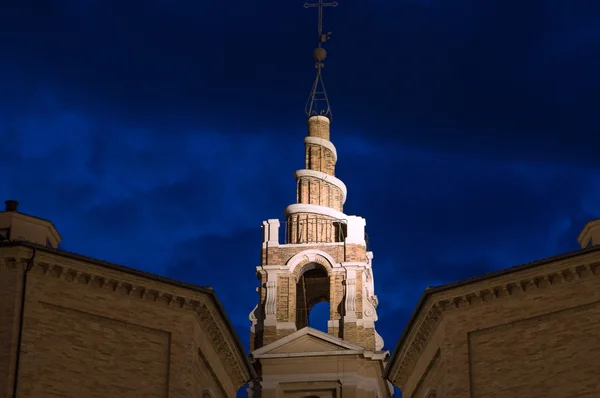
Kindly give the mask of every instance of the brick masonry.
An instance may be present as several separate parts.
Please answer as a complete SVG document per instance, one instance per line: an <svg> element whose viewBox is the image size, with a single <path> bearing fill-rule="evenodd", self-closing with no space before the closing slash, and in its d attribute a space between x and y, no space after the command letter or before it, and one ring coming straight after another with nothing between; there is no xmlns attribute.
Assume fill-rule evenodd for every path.
<svg viewBox="0 0 600 398"><path fill-rule="evenodd" d="M309 136L314 137L322 138L326 140L330 140L330 122L324 117L312 117L308 119L308 128Z"/></svg>
<svg viewBox="0 0 600 398"><path fill-rule="evenodd" d="M330 175L335 176L335 167L336 161L333 153L331 150L320 145L307 143L305 146L305 167L308 169L323 172Z"/></svg>
<svg viewBox="0 0 600 398"><path fill-rule="evenodd" d="M308 249L317 249L331 255L336 262L362 262L366 261L366 246L358 244L348 244L340 243L336 245L327 244L303 245L283 245L274 247L270 247L262 250L262 261L261 265L281 265L286 264L288 260L298 253Z"/></svg>
<svg viewBox="0 0 600 398"><path fill-rule="evenodd" d="M390 378L403 392L404 396L417 398L430 396L468 398L511 396L526 396L530 398L583 398L600 396L600 295L600 252L596 251L565 260L555 261L524 270L434 293L425 302L402 345L398 349L399 354L390 368Z"/></svg>
<svg viewBox="0 0 600 398"><path fill-rule="evenodd" d="M339 188L326 180L314 177L302 177L298 183L298 203L305 204L310 204L329 207L337 211L343 211L342 194Z"/></svg>
<svg viewBox="0 0 600 398"><path fill-rule="evenodd" d="M233 337L227 335L224 322L219 317L218 310L206 294L165 283L44 252L38 249L34 265L28 276L19 371L19 397L104 397L108 396L181 397L197 397L209 392L216 397L233 397L249 376L242 353L237 349ZM0 389L0 397L12 397L18 323L15 309L20 307L19 282L32 251L27 248L0 248L0 338Z"/></svg>
<svg viewBox="0 0 600 398"><path fill-rule="evenodd" d="M341 326L329 326L329 333L374 350L376 338L373 326L364 328L363 315L363 271L356 271L354 290L356 294L354 300L355 308L348 317L345 313L345 269L338 267L342 263L358 263L366 265L369 261L365 244L355 243L346 243L348 232L347 220L339 220L332 216L319 213L297 212L289 215L284 226L285 244L264 244L261 255L261 267L277 266L282 267L270 281L276 280L275 320L280 327L264 326L259 318L266 305L267 271L258 272L261 281L259 306L251 335L252 349L271 343L306 325L309 311L318 301L327 300L330 304L330 320L342 322ZM330 123L325 117L313 117L308 119L308 135L312 140L305 140L305 169L335 176L336 153L330 141ZM330 209L334 212L343 212L344 197L341 188L330 180L303 172L297 175L297 204L315 205ZM301 262L293 271L284 269L291 258L308 250L319 251L330 256L332 264L327 260L320 259ZM320 138L323 142L313 139ZM334 271L333 264L338 268Z"/></svg>
<svg viewBox="0 0 600 398"><path fill-rule="evenodd" d="M19 268L16 263L19 253L18 249L10 248L10 250L6 250L9 255L8 259L0 258L0 398L12 396L13 383L15 372L16 349L18 342L18 336L21 289L22 285L22 273L17 269L25 266L21 263Z"/></svg>
<svg viewBox="0 0 600 398"><path fill-rule="evenodd" d="M326 244L318 245L285 245L263 249L263 265L282 265L287 263L293 256L310 248L320 250L331 255L335 262L363 262L367 260L365 246L357 244L347 244L341 243L337 245ZM283 272L278 275L277 284L277 303L276 318L278 322L287 322L296 323L297 319L298 304L303 305L303 301L298 302L298 297L303 297L301 289L301 276L304 270L301 262L295 269L295 273ZM329 288L330 320L341 320L344 302L344 288L345 274L341 272L333 272L325 261L322 268L329 277ZM346 319L342 333L338 327L329 328L329 333L336 335L371 350L375 350L375 336L373 328L366 328ZM265 328L260 345L252 344L252 350L277 340L294 331L290 329L269 329ZM356 317L359 321L363 319L363 293L362 271L356 271ZM262 288L260 295L263 305L266 299L266 289ZM307 302L311 295L320 296L322 292L316 291L309 291ZM267 277L263 275L261 279L261 286L265 286ZM252 341L256 336L251 336ZM310 263L306 259L306 264Z"/></svg>

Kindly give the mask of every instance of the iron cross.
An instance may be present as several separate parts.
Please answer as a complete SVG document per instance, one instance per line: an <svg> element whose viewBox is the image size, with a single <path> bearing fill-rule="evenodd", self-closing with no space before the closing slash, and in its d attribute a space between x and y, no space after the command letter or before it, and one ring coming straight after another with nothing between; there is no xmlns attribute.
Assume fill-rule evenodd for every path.
<svg viewBox="0 0 600 398"><path fill-rule="evenodd" d="M323 36L322 29L322 18L323 7L337 7L338 3L335 1L327 3L323 2L323 0L318 0L318 3L305 3L303 8L311 8L318 7L318 27L319 45L320 48L322 43L326 42L329 38L329 33L324 35Z"/></svg>

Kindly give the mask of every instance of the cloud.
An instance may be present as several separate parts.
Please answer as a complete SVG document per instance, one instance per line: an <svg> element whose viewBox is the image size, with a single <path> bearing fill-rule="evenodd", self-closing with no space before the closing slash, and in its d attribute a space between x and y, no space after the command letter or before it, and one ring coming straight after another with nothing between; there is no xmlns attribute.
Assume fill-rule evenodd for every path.
<svg viewBox="0 0 600 398"><path fill-rule="evenodd" d="M594 45L598 37L592 23L600 12L600 8L588 2L529 2L526 6L517 1L481 3L467 0L458 2L434 1L424 6L411 1L369 5L345 3L327 13L327 27L335 32L325 73L329 95L340 128L368 131L373 140L472 154L523 159L559 160L598 166L593 148L585 143L595 139L594 103L600 82L596 72L600 59ZM11 75L10 93L42 87L54 91L61 101L71 107L91 111L103 119L115 118L140 128L158 129L164 137L194 125L231 134L245 129L266 136L261 127L265 125L281 127L281 131L292 131L301 123L303 103L314 74L310 54L314 44L309 33L315 24L308 11L296 4L236 4L235 8L186 1L175 6L162 2L118 4L88 1L74 6L72 1L55 2L27 1L4 14L2 22L8 32L2 44L5 50L4 70ZM45 9L44 14L30 12Z"/></svg>
<svg viewBox="0 0 600 398"><path fill-rule="evenodd" d="M201 3L62 1L22 0L0 17L5 32L0 41L4 56L0 64L0 197L19 199L22 211L53 220L64 237L66 249L215 288L246 346L249 333L248 314L257 302L255 268L259 264L261 221L282 216L284 208L295 201L294 171L303 167L304 101L314 77L313 59L315 16L292 2ZM333 31L324 75L333 110L332 139L340 154L336 174L349 187L345 213L365 216L374 262L376 292L380 298L378 330L392 349L423 289L578 248L575 239L586 221L600 214L596 111L600 84L596 21L600 8L589 2L462 1L344 2L326 14L326 29Z"/></svg>

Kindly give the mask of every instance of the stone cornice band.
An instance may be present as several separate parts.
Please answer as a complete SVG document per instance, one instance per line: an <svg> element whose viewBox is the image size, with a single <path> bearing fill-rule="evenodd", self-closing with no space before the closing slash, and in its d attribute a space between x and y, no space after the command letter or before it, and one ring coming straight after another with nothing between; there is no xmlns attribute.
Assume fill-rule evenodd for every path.
<svg viewBox="0 0 600 398"><path fill-rule="evenodd" d="M286 218L291 215L298 213L310 213L333 217L340 220L345 220L349 217L342 212L333 209L325 206L314 205L310 204L294 204L287 206L284 212Z"/></svg>

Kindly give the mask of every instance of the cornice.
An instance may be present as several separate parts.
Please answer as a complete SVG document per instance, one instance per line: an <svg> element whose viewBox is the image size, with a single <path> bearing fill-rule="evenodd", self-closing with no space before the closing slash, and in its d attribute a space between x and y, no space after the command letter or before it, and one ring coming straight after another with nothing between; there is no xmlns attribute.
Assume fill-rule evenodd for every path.
<svg viewBox="0 0 600 398"><path fill-rule="evenodd" d="M322 215L329 216L338 220L347 220L348 216L342 212L341 212L329 207L311 204L291 204L285 208L284 213L285 217L298 213L309 213Z"/></svg>
<svg viewBox="0 0 600 398"><path fill-rule="evenodd" d="M197 297L191 297L183 292L184 288L161 286L161 282L150 280L145 283L137 280L141 279L124 274L120 276L118 271L108 272L100 268L96 270L80 270L88 264L77 264L73 261L61 261L61 265L55 264L51 257L46 255L35 261L30 271L32 275L50 278L69 283L76 283L92 289L101 289L111 294L128 296L134 299L146 301L152 305L179 310L189 311L195 314L201 327L205 331L229 376L236 388L245 384L249 378L249 374L244 368L244 358L241 357L233 340L217 309L208 294L200 292L193 292ZM19 268L23 269L28 259L21 257L1 257L0 262L0 268L15 269ZM17 254L13 251L5 254Z"/></svg>
<svg viewBox="0 0 600 398"><path fill-rule="evenodd" d="M520 276L516 274L506 275L489 288L481 289L474 285L469 290L465 290L460 294L455 294L451 291L437 292L427 297L416 320L401 346L397 348L398 352L393 356L387 372L387 378L398 386L403 386L414 369L417 361L446 312L461 311L484 304L501 300L512 299L515 295L530 294L541 289L547 289L581 280L600 276L600 262L591 261L586 263L569 261L559 269L549 270L540 269L537 274Z"/></svg>

